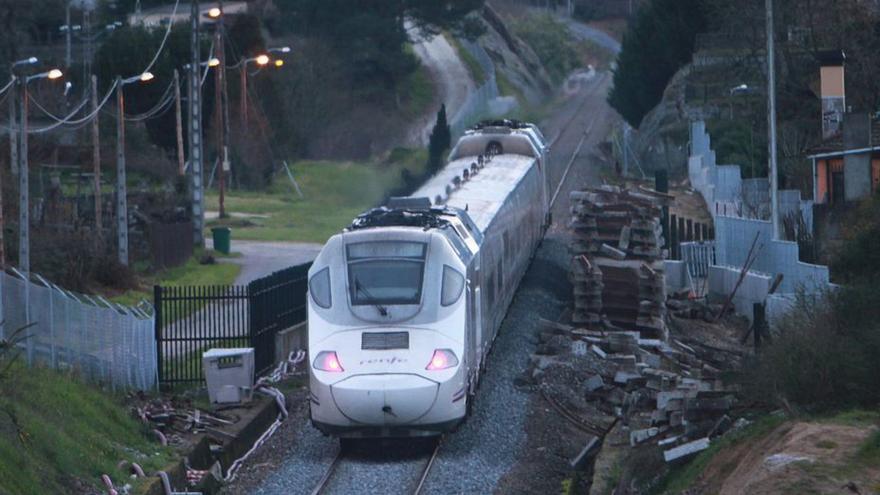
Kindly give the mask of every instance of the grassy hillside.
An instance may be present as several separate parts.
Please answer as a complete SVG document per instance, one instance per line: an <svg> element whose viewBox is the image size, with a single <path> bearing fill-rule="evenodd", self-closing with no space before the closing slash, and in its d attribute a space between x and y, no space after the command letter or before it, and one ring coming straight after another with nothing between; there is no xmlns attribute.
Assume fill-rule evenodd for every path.
<svg viewBox="0 0 880 495"><path fill-rule="evenodd" d="M43 369L27 369L16 364L0 384L0 493L9 495L43 493L94 493L102 474L108 474L117 485L131 481L127 474L117 470L116 465L122 460L137 462L149 473L167 465L171 459L171 452L146 437L144 428L135 421L117 399L92 387L86 386L63 374ZM0 366L5 367L6 361L0 361Z"/></svg>
<svg viewBox="0 0 880 495"><path fill-rule="evenodd" d="M235 239L277 241L323 242L348 224L356 215L377 204L393 190L404 185L402 171L407 168L414 177L421 174L425 166L426 154L424 150L409 150L397 149L385 160L378 162L350 162L304 161L293 164L291 170L303 193L303 198L299 198L285 175L277 176L271 190L264 192L232 191L226 195L226 209L231 213L260 215L252 217L223 219L209 222L208 227L227 225L233 229L233 251ZM216 193L207 196L209 210L218 204Z"/></svg>
<svg viewBox="0 0 880 495"><path fill-rule="evenodd" d="M767 416L743 430L729 433L688 463L674 468L655 489L655 493L679 494L692 490L703 493L836 493L838 488L852 482L864 493L880 493L880 414L871 411L854 410L831 416L787 419L781 416Z"/></svg>

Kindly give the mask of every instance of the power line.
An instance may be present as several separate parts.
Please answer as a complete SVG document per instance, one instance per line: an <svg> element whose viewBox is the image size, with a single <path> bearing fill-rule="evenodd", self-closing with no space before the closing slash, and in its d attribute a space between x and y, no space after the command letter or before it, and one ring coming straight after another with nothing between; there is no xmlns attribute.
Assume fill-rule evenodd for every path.
<svg viewBox="0 0 880 495"><path fill-rule="evenodd" d="M142 72L143 73L149 72L150 70L157 61L164 49L171 32L173 24L174 24L173 20L176 15L180 1L181 0L176 0L173 10L171 14L167 29L159 48L152 60L149 64Z"/></svg>
<svg viewBox="0 0 880 495"><path fill-rule="evenodd" d="M95 110L80 119L75 119L71 118L80 110L76 109L64 119L59 121L54 124L44 128L34 129L28 129L28 133L41 133L50 131L62 125L76 125L91 121L97 115L110 99L116 87L115 81L110 87L101 102ZM89 100L85 100L84 105Z"/></svg>

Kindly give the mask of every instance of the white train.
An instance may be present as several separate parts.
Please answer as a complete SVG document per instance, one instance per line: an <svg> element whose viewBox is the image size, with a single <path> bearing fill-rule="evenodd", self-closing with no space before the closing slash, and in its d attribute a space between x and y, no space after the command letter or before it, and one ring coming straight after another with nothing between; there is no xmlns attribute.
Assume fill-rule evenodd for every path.
<svg viewBox="0 0 880 495"><path fill-rule="evenodd" d="M313 425L325 433L345 438L436 435L454 428L467 416L486 358L512 298L547 225L549 192L546 173L547 145L535 125L502 121L485 123L466 133L456 144L445 167L409 198L393 198L387 206L371 210L357 217L350 227L328 240L309 271L309 316L310 410Z"/></svg>

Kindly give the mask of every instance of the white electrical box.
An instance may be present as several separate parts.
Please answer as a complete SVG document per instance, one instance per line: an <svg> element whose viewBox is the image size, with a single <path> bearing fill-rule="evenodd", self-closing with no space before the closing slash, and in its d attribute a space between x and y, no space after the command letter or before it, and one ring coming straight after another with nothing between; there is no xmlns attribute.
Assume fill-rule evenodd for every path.
<svg viewBox="0 0 880 495"><path fill-rule="evenodd" d="M255 368L253 348L229 348L227 349L211 349L203 353L203 366L209 397L211 403L226 404L250 402L253 393Z"/></svg>

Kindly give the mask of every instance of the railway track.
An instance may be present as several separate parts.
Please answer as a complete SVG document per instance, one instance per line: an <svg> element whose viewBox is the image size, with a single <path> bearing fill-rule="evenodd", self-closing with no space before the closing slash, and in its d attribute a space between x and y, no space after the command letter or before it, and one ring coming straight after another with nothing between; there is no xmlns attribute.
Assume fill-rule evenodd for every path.
<svg viewBox="0 0 880 495"><path fill-rule="evenodd" d="M419 465L417 474L414 474L406 479L399 479L397 485L402 487L413 486L412 490L400 493L411 493L414 495L420 495L422 492L428 477L438 455L443 439L437 441L431 452L430 456L424 459ZM344 469L347 462L357 462L357 460L352 458L347 454L346 449L340 448L330 465L311 493L313 495L326 495L334 493L333 487L337 474ZM377 465L370 467L373 469L382 469ZM401 474L402 478L407 476ZM390 464L395 461L389 461Z"/></svg>

